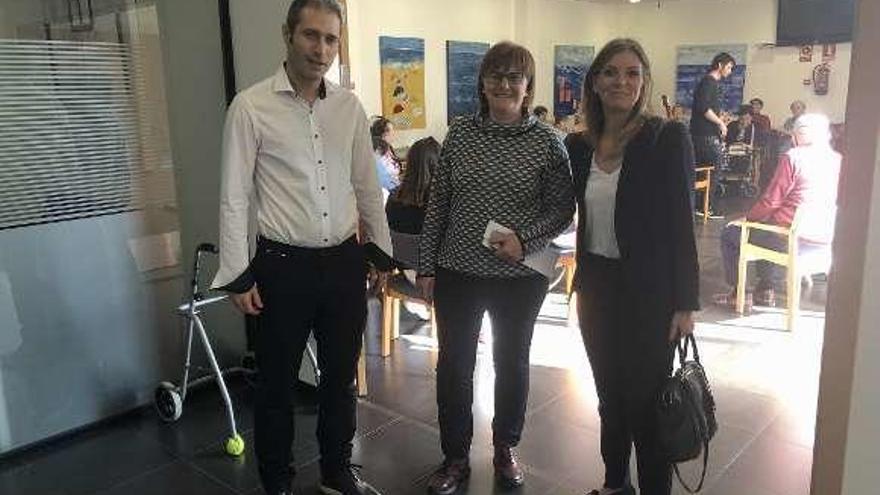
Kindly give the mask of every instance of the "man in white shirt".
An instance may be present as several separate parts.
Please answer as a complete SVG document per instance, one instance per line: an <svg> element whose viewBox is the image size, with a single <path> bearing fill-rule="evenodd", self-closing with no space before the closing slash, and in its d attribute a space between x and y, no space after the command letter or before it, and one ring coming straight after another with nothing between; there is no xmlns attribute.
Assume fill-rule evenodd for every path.
<svg viewBox="0 0 880 495"><path fill-rule="evenodd" d="M254 336L259 379L255 412L255 445L262 484L269 495L290 493L290 466L294 416L289 391L310 333L315 331L320 369L318 435L321 457L321 492L328 494L376 493L351 470L350 458L356 425L356 404L353 385L366 314L365 284L367 273L365 254L372 254L377 266L387 265L391 251L391 241L376 173L365 112L355 95L323 79L338 52L343 12L336 0L293 0L283 30L287 54L284 65L271 77L239 93L230 106L225 127L220 215L220 268L212 286L231 292L232 301L244 314L259 315L259 327ZM257 251L251 261L248 250L248 211L256 210ZM359 223L363 229L362 246L356 238Z"/></svg>

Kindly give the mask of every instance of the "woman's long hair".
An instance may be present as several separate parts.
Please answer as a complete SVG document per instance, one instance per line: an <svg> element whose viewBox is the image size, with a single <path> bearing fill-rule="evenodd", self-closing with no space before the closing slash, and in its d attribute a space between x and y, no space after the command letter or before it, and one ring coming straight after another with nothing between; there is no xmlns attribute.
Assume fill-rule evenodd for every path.
<svg viewBox="0 0 880 495"><path fill-rule="evenodd" d="M583 109L587 127L586 136L594 145L605 130L605 115L601 100L595 89L595 82L597 77L614 56L620 53L629 51L636 55L642 65L643 79L643 84L640 95L627 119L627 124L643 116L648 112L653 84L649 60L643 48L637 41L627 38L618 38L607 43L599 52L585 77L583 88Z"/></svg>
<svg viewBox="0 0 880 495"><path fill-rule="evenodd" d="M392 145L384 139L384 135L389 125L392 125L391 121L383 116L374 116L370 126L370 131L373 149L378 155L383 156L390 154L391 159L398 164L400 161Z"/></svg>
<svg viewBox="0 0 880 495"><path fill-rule="evenodd" d="M392 199L407 205L419 207L426 205L429 197L431 180L435 169L439 161L440 145L432 136L417 141L411 146L407 154L406 166L401 184L392 195Z"/></svg>

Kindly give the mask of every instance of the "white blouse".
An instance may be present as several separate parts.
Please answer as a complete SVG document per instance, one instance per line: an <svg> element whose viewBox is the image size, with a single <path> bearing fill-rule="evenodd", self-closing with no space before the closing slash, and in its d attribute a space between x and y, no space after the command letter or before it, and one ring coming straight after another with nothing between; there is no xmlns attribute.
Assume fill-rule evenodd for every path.
<svg viewBox="0 0 880 495"><path fill-rule="evenodd" d="M621 167L620 165L612 173L606 173L598 167L594 154L591 164L590 173L585 191L586 224L584 229L585 243L589 252L595 254L609 258L616 259L620 258L615 229L615 212L616 196Z"/></svg>

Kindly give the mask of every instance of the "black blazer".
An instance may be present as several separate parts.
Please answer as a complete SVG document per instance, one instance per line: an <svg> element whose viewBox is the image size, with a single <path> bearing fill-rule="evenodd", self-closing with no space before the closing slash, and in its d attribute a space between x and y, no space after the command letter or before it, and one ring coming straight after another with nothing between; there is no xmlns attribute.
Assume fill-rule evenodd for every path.
<svg viewBox="0 0 880 495"><path fill-rule="evenodd" d="M615 229L622 265L625 295L640 312L665 317L673 311L699 309L699 272L687 175L694 168L694 153L689 133L683 124L650 117L626 147L618 185L615 209ZM574 283L575 290L583 287L584 267L588 261L584 260L585 193L594 148L582 134L570 134L565 141L570 158L578 209L577 256L578 262Z"/></svg>

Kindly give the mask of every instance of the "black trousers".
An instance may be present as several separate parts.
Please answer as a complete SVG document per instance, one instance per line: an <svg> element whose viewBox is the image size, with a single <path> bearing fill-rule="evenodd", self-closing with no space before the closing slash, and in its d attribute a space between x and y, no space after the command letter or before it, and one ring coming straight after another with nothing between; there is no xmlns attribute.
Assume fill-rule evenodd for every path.
<svg viewBox="0 0 880 495"><path fill-rule="evenodd" d="M356 401L354 387L356 365L361 347L366 311L365 279L366 269L361 247L353 237L339 246L323 249L298 248L263 239L259 240L253 270L264 306L255 336L255 352L259 373L255 413L255 445L260 475L264 488L270 493L286 488L290 482L291 449L294 436L294 414L290 391L310 333L314 332L321 378L318 390L319 402L317 433L320 448L322 472L328 473L349 463L356 426Z"/></svg>
<svg viewBox="0 0 880 495"><path fill-rule="evenodd" d="M623 280L621 261L588 254L579 260L579 269L583 270L578 309L582 335L593 374L599 402L601 452L605 467L605 488L619 488L631 484L629 461L634 443L636 452L640 495L669 495L671 488L671 466L659 453L654 415L655 398L672 369L673 346L667 342L671 317L634 314L634 297L628 296Z"/></svg>
<svg viewBox="0 0 880 495"><path fill-rule="evenodd" d="M437 397L442 450L447 460L468 458L473 432L473 379L478 341L483 315L487 310L492 321L495 380L495 415L493 421L493 443L497 446L516 446L519 442L523 428L529 385L529 353L535 322L548 287L548 280L542 275L495 279L472 276L440 268L436 275L434 294L438 328L439 356L437 367Z"/></svg>

